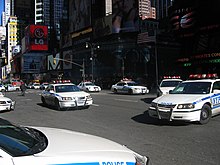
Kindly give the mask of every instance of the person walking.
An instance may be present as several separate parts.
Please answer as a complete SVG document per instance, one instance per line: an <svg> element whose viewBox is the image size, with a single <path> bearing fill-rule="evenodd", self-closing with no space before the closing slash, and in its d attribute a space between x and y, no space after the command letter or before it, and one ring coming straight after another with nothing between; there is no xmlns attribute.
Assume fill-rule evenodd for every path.
<svg viewBox="0 0 220 165"><path fill-rule="evenodd" d="M25 96L26 87L24 82L22 82L20 87L21 91L21 96Z"/></svg>

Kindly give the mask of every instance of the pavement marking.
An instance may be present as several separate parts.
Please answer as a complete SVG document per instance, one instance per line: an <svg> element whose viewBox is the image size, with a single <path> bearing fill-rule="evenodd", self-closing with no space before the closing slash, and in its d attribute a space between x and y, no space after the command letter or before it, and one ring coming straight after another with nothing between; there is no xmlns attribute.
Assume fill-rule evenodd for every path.
<svg viewBox="0 0 220 165"><path fill-rule="evenodd" d="M135 102L135 103L139 101L130 100L124 99L114 99L114 100L127 102Z"/></svg>
<svg viewBox="0 0 220 165"><path fill-rule="evenodd" d="M96 104L92 104L93 106L97 106L98 107L100 105Z"/></svg>

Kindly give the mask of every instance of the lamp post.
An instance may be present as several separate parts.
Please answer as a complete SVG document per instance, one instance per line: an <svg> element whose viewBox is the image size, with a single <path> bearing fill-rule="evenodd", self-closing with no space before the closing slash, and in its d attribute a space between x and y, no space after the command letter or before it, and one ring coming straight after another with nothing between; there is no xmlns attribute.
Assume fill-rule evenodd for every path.
<svg viewBox="0 0 220 165"><path fill-rule="evenodd" d="M83 62L82 65L75 62L66 60L64 59L58 58L54 58L54 59L66 62L71 63L82 68L82 77L84 82L85 80L85 63L83 58Z"/></svg>
<svg viewBox="0 0 220 165"><path fill-rule="evenodd" d="M96 50L96 48L99 48L99 45L93 44L95 43L86 42L86 48L89 48L90 46L91 50L91 59L90 57L91 61L91 65L92 63L91 67L92 71L91 69L92 75L92 82L94 82L94 60L93 62L94 58L94 50Z"/></svg>

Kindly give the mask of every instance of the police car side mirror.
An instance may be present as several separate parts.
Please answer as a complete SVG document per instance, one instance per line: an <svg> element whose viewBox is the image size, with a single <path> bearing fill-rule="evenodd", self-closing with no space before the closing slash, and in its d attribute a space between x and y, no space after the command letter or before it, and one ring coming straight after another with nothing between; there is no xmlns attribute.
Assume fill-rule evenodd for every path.
<svg viewBox="0 0 220 165"><path fill-rule="evenodd" d="M215 90L214 88L213 93L217 94L215 93L220 93L220 90L216 89Z"/></svg>

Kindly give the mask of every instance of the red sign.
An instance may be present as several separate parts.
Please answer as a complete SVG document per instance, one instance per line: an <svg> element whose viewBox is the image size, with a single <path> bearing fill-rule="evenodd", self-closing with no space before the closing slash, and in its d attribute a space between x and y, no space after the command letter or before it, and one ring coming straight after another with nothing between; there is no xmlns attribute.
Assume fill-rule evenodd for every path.
<svg viewBox="0 0 220 165"><path fill-rule="evenodd" d="M39 25L29 25L26 29L26 33L25 38L26 36L26 49L29 51L47 51L48 49L48 28L47 26Z"/></svg>

